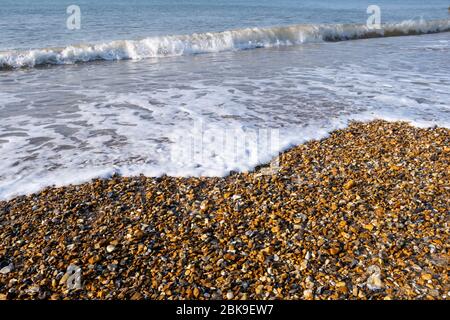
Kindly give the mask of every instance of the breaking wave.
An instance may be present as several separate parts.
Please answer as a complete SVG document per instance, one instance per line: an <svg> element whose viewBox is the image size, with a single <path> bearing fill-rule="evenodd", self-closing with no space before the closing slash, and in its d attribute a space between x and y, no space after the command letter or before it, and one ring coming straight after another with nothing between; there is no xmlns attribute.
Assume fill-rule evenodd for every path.
<svg viewBox="0 0 450 320"><path fill-rule="evenodd" d="M148 58L159 58L169 56L175 56L259 48L298 45L303 43L328 41L338 41L384 37L427 34L450 31L450 19L426 21L422 20L409 20L398 23L383 24L379 30L369 29L366 25L350 24L333 24L297 25L262 28L249 28L219 32L199 33L188 35L176 35L153 37L136 40L121 40L95 44L87 44L73 45L62 48L51 48L17 51L6 51L0 52L0 70L4 70L49 65L60 65L102 60L136 60Z"/></svg>

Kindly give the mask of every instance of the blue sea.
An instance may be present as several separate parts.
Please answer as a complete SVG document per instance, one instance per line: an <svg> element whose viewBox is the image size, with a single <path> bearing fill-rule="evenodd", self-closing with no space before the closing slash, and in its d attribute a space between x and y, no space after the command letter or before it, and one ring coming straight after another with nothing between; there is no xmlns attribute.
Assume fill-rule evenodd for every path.
<svg viewBox="0 0 450 320"><path fill-rule="evenodd" d="M107 177L115 173L126 175L225 176L231 171L247 171L276 157L280 151L309 140L322 138L335 129L344 127L352 120L368 121L373 119L404 120L418 126L450 126L450 20L448 0L311 1L289 0L270 1L202 0L96 0L1 0L0 13L0 200L37 191L47 186L84 182L96 177ZM368 21L376 13L370 5L377 5L381 25L374 28Z"/></svg>

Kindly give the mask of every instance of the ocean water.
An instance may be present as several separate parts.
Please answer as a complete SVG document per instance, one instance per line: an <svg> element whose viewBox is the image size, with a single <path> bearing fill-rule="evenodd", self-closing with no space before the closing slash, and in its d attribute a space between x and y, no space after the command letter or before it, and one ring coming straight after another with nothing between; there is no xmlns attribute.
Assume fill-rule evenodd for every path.
<svg viewBox="0 0 450 320"><path fill-rule="evenodd" d="M419 126L450 126L450 24L447 1L376 1L381 10L382 30L369 30L366 25L368 1L221 1L117 1L66 1L62 0L22 1L3 0L0 12L0 200L37 191L46 186L83 182L95 177L106 177L114 173L129 175L223 176L232 171L250 170L293 145L325 136L334 129L345 127L350 120L369 120L377 118L408 121ZM66 29L66 7L74 3L81 8L81 30Z"/></svg>

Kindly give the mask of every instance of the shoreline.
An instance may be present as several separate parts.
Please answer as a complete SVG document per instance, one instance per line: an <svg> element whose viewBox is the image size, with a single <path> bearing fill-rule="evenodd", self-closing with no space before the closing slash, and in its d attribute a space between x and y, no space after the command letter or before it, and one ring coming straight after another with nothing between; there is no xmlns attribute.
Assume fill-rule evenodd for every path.
<svg viewBox="0 0 450 320"><path fill-rule="evenodd" d="M365 123L353 122L347 128L334 131L326 138L307 142L281 153L279 167L275 174L268 174L266 164L248 173L235 173L223 178L119 177L57 188L47 188L37 193L0 202L0 299L7 299L348 299L449 299L448 262L448 215L450 208L450 128L416 128L406 123L377 120ZM68 290L68 266L81 268L79 288Z"/></svg>

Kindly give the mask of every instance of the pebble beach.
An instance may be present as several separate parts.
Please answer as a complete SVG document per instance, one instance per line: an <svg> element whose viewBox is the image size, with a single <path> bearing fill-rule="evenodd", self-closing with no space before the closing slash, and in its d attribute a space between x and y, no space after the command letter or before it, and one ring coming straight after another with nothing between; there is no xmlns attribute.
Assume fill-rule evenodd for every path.
<svg viewBox="0 0 450 320"><path fill-rule="evenodd" d="M278 160L247 173L233 173L224 178L134 177L114 177L58 188L48 188L37 193L0 202L0 299L232 299L449 299L450 130L445 128L418 128L402 122L377 121L367 123L353 122L345 129L334 131L325 139L296 146L280 155ZM79 284L73 288L67 285L73 269L80 270Z"/></svg>

